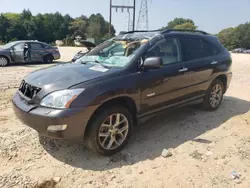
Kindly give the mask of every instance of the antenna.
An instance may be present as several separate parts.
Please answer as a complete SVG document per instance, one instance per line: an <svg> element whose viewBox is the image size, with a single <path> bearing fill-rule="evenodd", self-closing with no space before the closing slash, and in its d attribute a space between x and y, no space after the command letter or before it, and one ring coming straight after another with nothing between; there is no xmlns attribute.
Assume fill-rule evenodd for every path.
<svg viewBox="0 0 250 188"><path fill-rule="evenodd" d="M139 10L139 15L137 23L137 30L149 30L148 15L148 4L147 0L141 0L140 11Z"/></svg>

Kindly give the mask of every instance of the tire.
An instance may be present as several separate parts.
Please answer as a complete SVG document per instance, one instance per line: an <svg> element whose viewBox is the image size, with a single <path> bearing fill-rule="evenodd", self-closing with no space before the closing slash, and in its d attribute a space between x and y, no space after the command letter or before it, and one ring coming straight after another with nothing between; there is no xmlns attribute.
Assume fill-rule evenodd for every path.
<svg viewBox="0 0 250 188"><path fill-rule="evenodd" d="M45 57L44 55L43 62L46 63L52 63L54 59L55 58L51 55L46 55Z"/></svg>
<svg viewBox="0 0 250 188"><path fill-rule="evenodd" d="M102 108L94 117L92 122L88 125L89 129L87 131L85 141L88 147L96 153L100 155L107 156L113 155L123 149L127 144L132 131L133 126L133 122L131 113L125 108L120 106L107 106L106 108ZM114 125L116 121L118 116L119 116L122 123L118 125ZM109 125L111 116L112 121L112 126Z"/></svg>
<svg viewBox="0 0 250 188"><path fill-rule="evenodd" d="M222 82L218 79L217 79L213 81L208 90L207 90L203 100L203 106L205 110L210 111L214 111L218 109L223 99L223 95L225 90L225 88Z"/></svg>
<svg viewBox="0 0 250 188"><path fill-rule="evenodd" d="M8 65L9 63L9 61L6 57L0 56L0 67L4 67Z"/></svg>

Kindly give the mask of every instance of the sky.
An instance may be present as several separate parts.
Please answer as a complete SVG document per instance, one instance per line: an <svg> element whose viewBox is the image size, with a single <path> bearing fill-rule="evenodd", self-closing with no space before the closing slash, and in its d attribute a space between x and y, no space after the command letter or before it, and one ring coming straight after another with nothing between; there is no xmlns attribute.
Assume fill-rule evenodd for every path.
<svg viewBox="0 0 250 188"><path fill-rule="evenodd" d="M148 0L148 6L149 28L152 30L160 28L167 25L167 23L177 17L189 18L193 20L198 27L198 29L211 33L217 33L224 28L233 27L246 22L250 22L250 0ZM0 0L1 4L0 9L0 13L7 12L15 12L20 13L24 9L29 9L33 14L42 13L53 13L57 11L63 14L68 14L75 18L81 15L89 16L94 13L101 13L108 22L109 18L109 0ZM117 32L127 30L128 28L128 14L126 10L122 13L121 10L117 12L113 9L113 18L112 22ZM133 0L113 0L113 4L132 5ZM138 18L141 0L136 0L136 24ZM132 18L132 11L131 13L131 20Z"/></svg>

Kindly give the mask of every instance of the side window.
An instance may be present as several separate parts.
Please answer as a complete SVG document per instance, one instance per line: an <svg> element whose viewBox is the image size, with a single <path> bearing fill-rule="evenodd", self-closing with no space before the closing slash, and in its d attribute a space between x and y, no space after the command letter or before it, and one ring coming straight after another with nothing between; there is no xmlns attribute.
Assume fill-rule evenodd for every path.
<svg viewBox="0 0 250 188"><path fill-rule="evenodd" d="M164 65L171 63L175 63L181 61L179 48L178 43L176 38L172 38L170 39L164 39L155 44L148 52L146 56L147 57L161 57L163 60Z"/></svg>
<svg viewBox="0 0 250 188"><path fill-rule="evenodd" d="M190 61L195 59L199 59L203 57L204 57L204 53L201 40L200 38L181 38L182 51L183 53L184 61Z"/></svg>
<svg viewBox="0 0 250 188"><path fill-rule="evenodd" d="M19 51L24 50L24 43L20 43L16 45L13 47L14 50Z"/></svg>
<svg viewBox="0 0 250 188"><path fill-rule="evenodd" d="M202 39L198 38L181 38L182 51L183 53L184 61L191 61L193 60L211 56L215 55L219 53L219 51L216 46Z"/></svg>
<svg viewBox="0 0 250 188"><path fill-rule="evenodd" d="M216 46L211 43L207 42L209 41L202 40L203 49L204 49L206 57L207 56L211 56L216 55L220 52Z"/></svg>
<svg viewBox="0 0 250 188"><path fill-rule="evenodd" d="M38 43L30 43L31 50L32 49L39 49L44 48L42 44Z"/></svg>

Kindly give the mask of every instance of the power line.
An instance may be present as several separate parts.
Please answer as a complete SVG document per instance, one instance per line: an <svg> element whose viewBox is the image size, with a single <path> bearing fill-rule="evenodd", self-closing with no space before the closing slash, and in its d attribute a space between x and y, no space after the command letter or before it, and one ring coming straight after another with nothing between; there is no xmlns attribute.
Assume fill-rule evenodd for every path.
<svg viewBox="0 0 250 188"><path fill-rule="evenodd" d="M123 31L127 31L125 30L130 31L132 30L132 25L131 21L132 17L130 16L132 16L130 11L128 10L127 9L127 14L126 14L124 27ZM127 3L128 5L132 3L131 2L130 0L127 0ZM124 4L124 0L123 0L123 4Z"/></svg>
<svg viewBox="0 0 250 188"><path fill-rule="evenodd" d="M112 4L112 0L110 0L110 11L109 26L109 35L111 38L111 33L112 17L112 9L115 9L116 11L121 10L123 13L125 9L126 10L127 10L128 13L131 10L133 10L133 15L132 24L133 22L132 26L132 30L135 30L135 0L133 0L133 4L132 6L130 5L116 5Z"/></svg>

